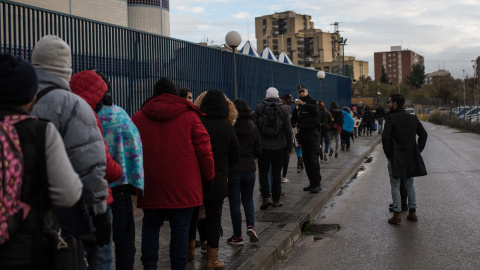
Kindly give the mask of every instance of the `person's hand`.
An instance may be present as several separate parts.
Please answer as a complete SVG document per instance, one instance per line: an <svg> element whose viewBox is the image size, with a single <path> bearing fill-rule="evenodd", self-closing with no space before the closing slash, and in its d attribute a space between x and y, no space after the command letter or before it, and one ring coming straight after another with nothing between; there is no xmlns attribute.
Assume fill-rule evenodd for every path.
<svg viewBox="0 0 480 270"><path fill-rule="evenodd" d="M100 248L101 247L102 247L110 242L111 230L112 226L108 216L108 212L106 212L102 214L97 214L97 215L93 217L93 223L96 228L95 237L96 235L96 242Z"/></svg>
<svg viewBox="0 0 480 270"><path fill-rule="evenodd" d="M295 99L295 104L298 105L304 105L305 104L301 99L297 99L296 101Z"/></svg>

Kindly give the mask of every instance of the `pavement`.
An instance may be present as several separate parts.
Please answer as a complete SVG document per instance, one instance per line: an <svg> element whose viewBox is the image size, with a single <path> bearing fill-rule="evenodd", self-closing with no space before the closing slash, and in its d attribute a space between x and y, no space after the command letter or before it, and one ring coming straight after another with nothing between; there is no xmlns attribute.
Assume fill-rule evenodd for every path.
<svg viewBox="0 0 480 270"><path fill-rule="evenodd" d="M271 269L276 262L281 259L301 235L301 229L303 224L314 219L342 186L358 169L363 162L368 162L368 157L380 140L380 135L376 131L372 136L360 136L356 138L349 151L339 151L339 158L329 157L327 161L320 161L323 190L316 194L303 191L303 187L308 186L308 180L305 170L298 174L296 169L297 157L293 153L290 162L287 177L290 181L282 184L282 190L286 196L281 199L282 207L274 208L270 207L266 210L259 210L262 199L257 187L254 191L255 215L255 227L260 241L252 244L245 232L246 228L245 220L242 209L243 224L245 228L243 229L245 245L241 246L228 245L226 241L233 233L230 216L228 199L225 199L222 218L222 226L224 234L220 239L219 260L224 261L226 269L254 270ZM169 254L170 228L166 221L160 231L160 244L158 269L170 269ZM135 269L144 269L140 260L141 254L141 230L143 213L141 209L134 209L136 232L136 244ZM200 248L196 248L196 260L187 264L187 269L204 269L206 255L200 253ZM256 186L259 183L257 174Z"/></svg>

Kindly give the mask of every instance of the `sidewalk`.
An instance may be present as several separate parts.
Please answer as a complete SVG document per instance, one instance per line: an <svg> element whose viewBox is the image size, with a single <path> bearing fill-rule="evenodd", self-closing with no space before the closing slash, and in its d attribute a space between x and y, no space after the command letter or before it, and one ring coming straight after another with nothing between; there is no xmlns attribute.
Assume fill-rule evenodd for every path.
<svg viewBox="0 0 480 270"><path fill-rule="evenodd" d="M380 136L375 132L373 136L362 136L357 138L350 151L346 152L339 151L339 158L329 157L327 162L320 161L323 189L318 195L303 191L303 187L308 186L308 179L305 172L297 173L296 169L297 157L292 153L287 177L291 182L282 184L282 190L286 196L281 199L282 207L274 208L270 207L266 210L260 210L261 198L257 187L254 192L255 208L255 225L260 241L256 243L250 243L245 232L247 228L243 228L244 246L227 245L226 241L233 233L230 216L228 200L226 197L223 209L222 224L224 235L220 238L219 259L225 262L225 269L240 269L245 270L270 269L280 257L284 255L301 234L301 226L305 221L314 219L343 184L357 169L365 160L366 156L370 153L380 140ZM160 244L158 269L170 269L169 254L170 229L167 221L160 231ZM143 213L141 209L134 209L136 232L136 246L135 269L144 269L140 260L141 254L141 230ZM196 260L187 264L187 269L202 269L205 263L206 255L201 254L200 248L196 248ZM256 184L258 188L258 175ZM246 227L244 219L242 224Z"/></svg>

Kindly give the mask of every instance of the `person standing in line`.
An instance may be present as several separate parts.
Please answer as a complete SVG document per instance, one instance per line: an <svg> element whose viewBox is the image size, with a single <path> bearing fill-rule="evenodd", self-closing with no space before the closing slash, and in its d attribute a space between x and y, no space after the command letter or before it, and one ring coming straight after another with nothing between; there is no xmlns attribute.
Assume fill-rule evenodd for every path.
<svg viewBox="0 0 480 270"><path fill-rule="evenodd" d="M97 70L96 73L104 80L108 88L101 101L95 108L102 125L104 138L112 158L121 166L123 172L120 180L110 183L114 202L110 205L113 217L112 228L113 241L115 245L116 270L133 270L136 250L135 245L135 226L133 212L132 196L136 193L136 189L144 191L143 155L141 138L137 128L126 112L120 107L114 104L111 94L112 89L110 80L104 74Z"/></svg>
<svg viewBox="0 0 480 270"><path fill-rule="evenodd" d="M95 116L93 111L86 101L71 91L69 84L72 75L71 62L71 51L70 46L57 36L48 35L41 38L36 44L32 53L32 63L36 70L39 83L37 93L37 100L32 110L32 115L51 121L62 136L66 151L74 169L79 175L83 184L82 199L73 206L65 209L54 209L54 213L62 229L62 234L66 235L81 236L92 233L92 222L95 229L96 241L98 245L104 245L110 241L111 229L111 223L107 212L108 182L104 179L106 167L106 155L105 146L101 132L97 125Z"/></svg>
<svg viewBox="0 0 480 270"><path fill-rule="evenodd" d="M366 106L364 113L364 122L365 124L364 135L366 131L366 136L372 136L374 122L375 120L374 114L369 106Z"/></svg>
<svg viewBox="0 0 480 270"><path fill-rule="evenodd" d="M191 102L193 103L193 96L191 90L188 88L180 88L179 92L179 96L182 98L186 99Z"/></svg>
<svg viewBox="0 0 480 270"><path fill-rule="evenodd" d="M353 130L354 121L352 117L348 107L344 107L342 111L343 115L344 123L342 127L341 136L341 147L342 151L349 151L350 149L350 139L351 133Z"/></svg>
<svg viewBox="0 0 480 270"><path fill-rule="evenodd" d="M0 184L2 195L0 199L2 205L0 217L0 269L5 270L32 269L53 269L52 242L49 237L38 237L38 232L54 230L51 212L53 207L62 208L74 206L81 198L83 185L79 176L74 170L66 152L61 136L53 124L29 115L35 103L38 84L36 71L30 63L20 58L5 54L0 54L0 142L2 146L0 150ZM14 161L22 162L21 166L22 170L13 169ZM8 150L22 155L21 159L4 152ZM44 216L46 223L38 222L38 216ZM15 233L11 233L16 226Z"/></svg>
<svg viewBox="0 0 480 270"><path fill-rule="evenodd" d="M258 159L258 163L262 200L261 210L266 210L269 206L276 207L283 206L280 204L281 192L281 173L283 157L285 153L285 139L287 142L287 149L292 149L292 127L290 121L290 113L280 101L277 88L271 87L267 89L264 101L258 104L254 112L253 121L260 132L261 143L262 147L262 153ZM272 184L271 193L268 181L268 177L270 166L272 171ZM273 203L271 202L270 197L273 197ZM291 150L286 154L291 155Z"/></svg>
<svg viewBox="0 0 480 270"><path fill-rule="evenodd" d="M295 102L296 105L292 114L292 125L296 126L299 130L297 137L297 139L302 148L302 152L304 160L306 172L309 180L309 185L302 190L309 191L312 193L318 193L322 190L321 183L322 178L320 172L319 155L321 154L320 139L320 132L318 119L319 107L316 100L315 100L309 96L307 87L303 85L299 85L297 89L299 97Z"/></svg>
<svg viewBox="0 0 480 270"><path fill-rule="evenodd" d="M379 105L376 110L375 116L378 122L378 134L381 134L383 131L384 122L385 114L386 114L385 110L382 105Z"/></svg>
<svg viewBox="0 0 480 270"><path fill-rule="evenodd" d="M407 192L409 213L406 220L415 221L419 221L416 212L417 207L416 200L416 195L412 177L424 176L428 174L421 154L425 147L428 135L423 126L416 116L407 113L403 107L406 99L400 94L391 94L389 100L390 112L386 118L385 128L382 134L382 143L384 152L388 161L388 170L390 179L394 213L392 217L388 219L388 223L397 224L401 224L401 207L400 184L401 179L404 178L405 186Z"/></svg>
<svg viewBox="0 0 480 270"><path fill-rule="evenodd" d="M327 155L329 148L330 141L329 136L329 127L332 123L333 122L331 113L326 109L324 103L320 101L319 106L320 110L319 111L319 120L321 135L320 139L320 143L321 149L324 142L324 148L323 154L321 153L320 152L321 160L323 155L323 161L327 161Z"/></svg>
<svg viewBox="0 0 480 270"><path fill-rule="evenodd" d="M215 167L215 176L211 183L211 186L204 186L204 199L207 227L207 258L205 266L206 269L218 269L224 267L224 263L218 260L219 242L221 231L222 212L224 199L228 194L228 175L230 167L239 161L239 151L237 138L233 126L237 118L237 111L233 103L219 90L213 89L203 93L196 99L194 104L198 107L203 114L201 120L210 137Z"/></svg>
<svg viewBox="0 0 480 270"><path fill-rule="evenodd" d="M290 157L291 156L286 153L293 151L291 149L287 149L287 143L285 139L285 151L282 168L282 178L281 182L283 183L287 183L290 181L286 177L288 170L289 163ZM282 103L289 112L291 111L291 105L293 101L293 97L289 94L286 94L281 97L281 101Z"/></svg>
<svg viewBox="0 0 480 270"><path fill-rule="evenodd" d="M255 159L261 154L260 134L257 128L253 123L251 109L243 99L238 99L233 102L238 112L238 117L234 126L238 141L240 155L239 162L233 165L229 168L228 181L228 195L230 211L234 234L227 241L228 244L237 245L244 245L241 226L242 220L240 206L242 203L244 210L247 228L246 233L250 238L250 242L258 242L259 240L255 228L255 219L253 193L255 185L256 171Z"/></svg>
<svg viewBox="0 0 480 270"><path fill-rule="evenodd" d="M340 143L340 132L341 132L344 120L343 119L343 114L341 110L339 108L336 102L331 102L330 112L333 118L333 122L330 128L329 141L330 139L330 151L329 156L331 157L333 153L333 149L332 138L335 138L335 158L338 158L338 155Z"/></svg>
<svg viewBox="0 0 480 270"><path fill-rule="evenodd" d="M140 110L132 118L139 131L143 146L145 185L144 192L137 190L137 207L143 209L144 214L142 227L141 260L145 269L157 269L159 242L159 231L168 215L171 230L170 249L170 257L171 269L185 269L187 264L186 252L188 243L190 222L194 208L203 204L202 184L211 182L215 175L212 149L210 142L210 137L200 119L201 112L190 102L178 96L178 87L170 80L162 77L154 86L153 96L145 101Z"/></svg>

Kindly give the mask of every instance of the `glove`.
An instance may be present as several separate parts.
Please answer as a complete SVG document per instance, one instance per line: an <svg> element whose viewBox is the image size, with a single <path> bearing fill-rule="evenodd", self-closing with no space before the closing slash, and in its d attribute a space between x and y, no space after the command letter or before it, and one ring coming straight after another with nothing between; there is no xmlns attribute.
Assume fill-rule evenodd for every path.
<svg viewBox="0 0 480 270"><path fill-rule="evenodd" d="M96 241L99 247L102 247L110 242L111 231L112 226L108 216L108 212L106 212L102 214L97 214L97 215L93 217L93 223L96 228L95 237L96 235Z"/></svg>

